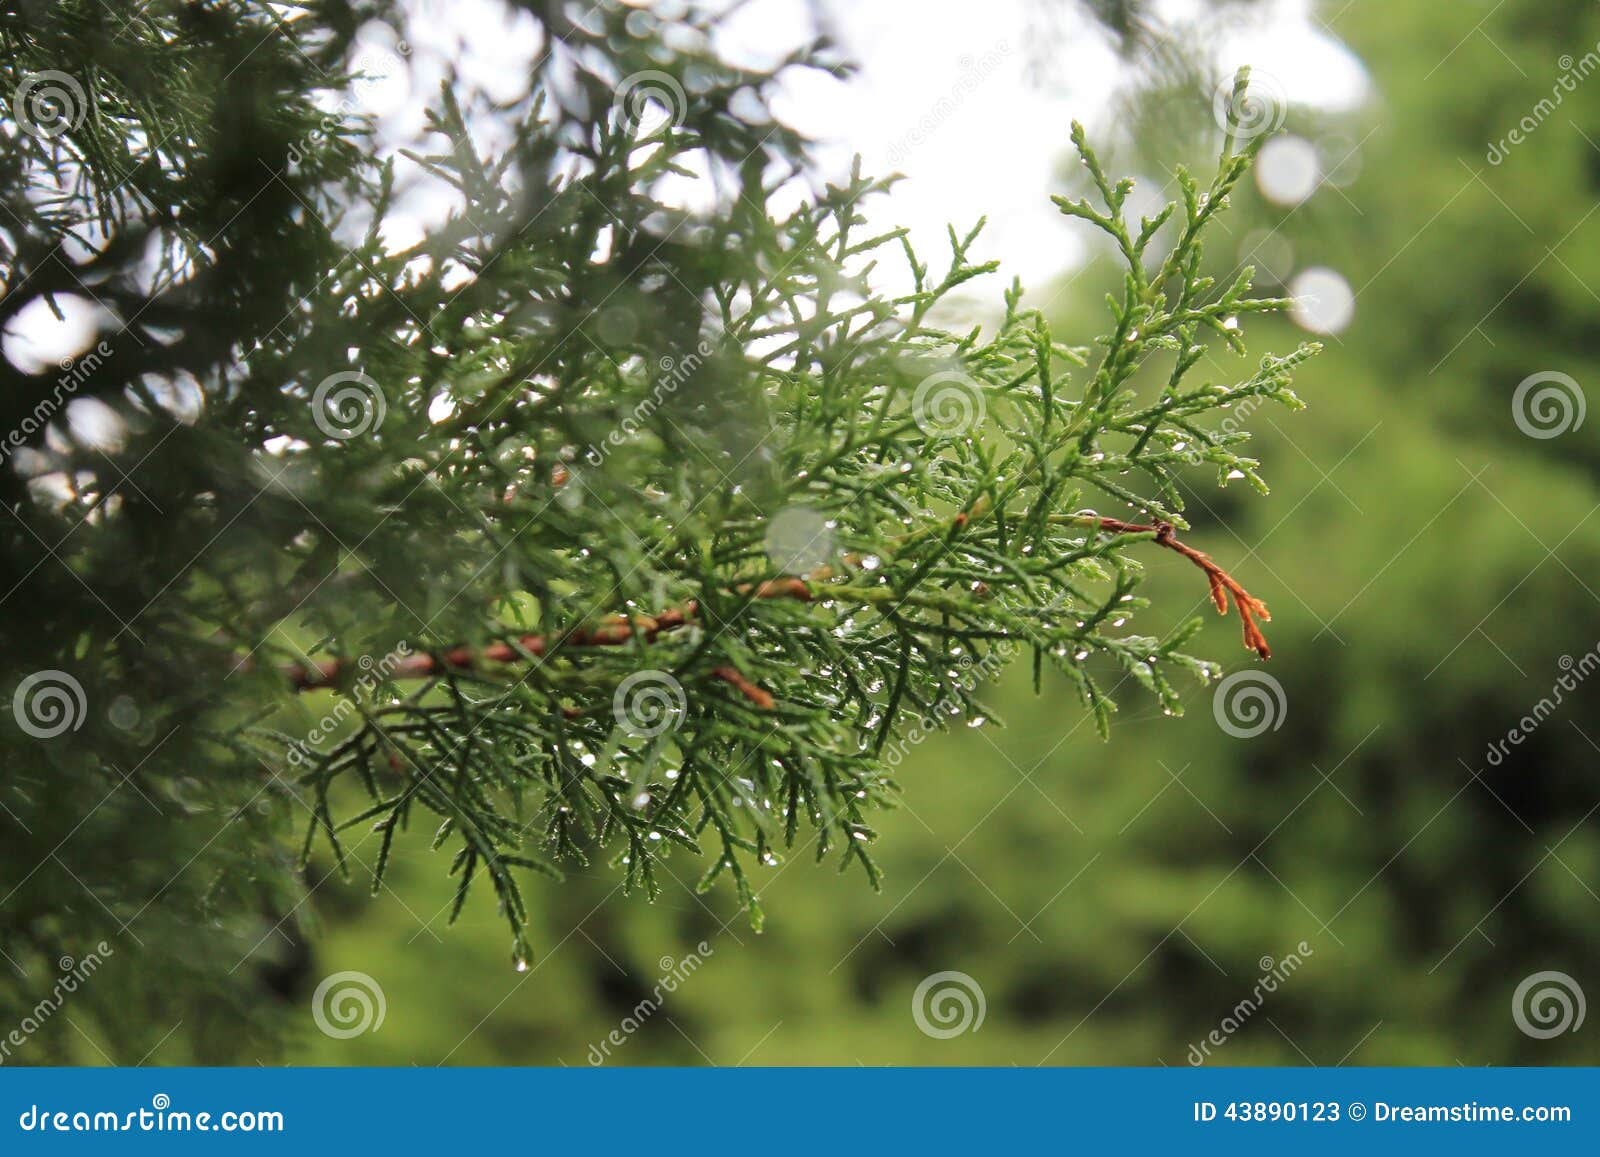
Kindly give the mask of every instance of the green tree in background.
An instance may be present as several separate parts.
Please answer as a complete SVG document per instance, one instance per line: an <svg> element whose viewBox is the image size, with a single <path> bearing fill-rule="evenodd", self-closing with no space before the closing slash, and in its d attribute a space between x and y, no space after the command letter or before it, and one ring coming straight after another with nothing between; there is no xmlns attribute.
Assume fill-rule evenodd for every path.
<svg viewBox="0 0 1600 1157"><path fill-rule="evenodd" d="M1215 610L1238 615L1246 648L1266 658L1265 605L1181 534L1191 470L1265 489L1235 416L1269 401L1298 407L1288 376L1316 347L1240 365L1243 323L1284 303L1251 295L1249 270L1212 277L1201 253L1262 137L1230 134L1208 178L1175 175L1175 199L1141 219L1075 127L1089 193L1057 204L1109 238L1124 266L1100 335L1068 347L1015 284L997 289L994 326L972 327L949 298L992 268L968 258L978 230L955 232L939 262L916 254L900 231L865 236L860 203L889 185L859 174L825 187L812 177L806 143L770 113L767 89L782 69L845 69L822 44L800 47L772 73L731 67L716 55L706 17L667 18L621 5L520 7L539 48L525 93L507 103L448 75L406 167L384 160L355 101L374 34L407 56L402 14L389 4L150 4L129 15L90 1L0 9L0 82L13 96L4 184L5 548L9 690L0 938L10 972L0 1013L23 1026L6 1059L258 1059L308 986L307 902L335 872L412 909L420 863L448 893L433 920L492 920L526 976L564 939L543 926L571 869L659 898L695 853L698 893L725 877L750 930L762 924L757 884L794 851L878 878L872 812L897 799L893 776L928 731L955 715L983 723L977 692L1014 655L1030 655L1034 686L1061 679L1103 735L1123 684L1169 716L1181 710L1174 674L1213 680L1220 668L1188 652L1198 615L1133 634L1144 557L1168 552L1204 575ZM393 240L409 201L432 182L457 208L412 245ZM903 260L915 289L895 298L874 289L873 267ZM315 1023L336 1041L349 1005L317 989ZM77 326L90 336L60 361L41 336ZM1229 352L1228 371L1200 380L1213 346ZM362 993L372 1024L384 1017L382 989Z"/></svg>

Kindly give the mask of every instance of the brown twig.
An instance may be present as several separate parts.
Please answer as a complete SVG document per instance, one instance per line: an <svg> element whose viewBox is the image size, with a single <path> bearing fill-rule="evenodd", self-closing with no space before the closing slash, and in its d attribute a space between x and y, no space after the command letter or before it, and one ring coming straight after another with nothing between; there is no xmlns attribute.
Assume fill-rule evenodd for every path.
<svg viewBox="0 0 1600 1157"><path fill-rule="evenodd" d="M692 600L680 608L670 608L654 616L613 616L559 636L528 634L512 640L499 640L476 650L461 645L439 653L417 653L401 659L389 672L390 679L426 678L451 672L473 671L485 665L511 663L530 656L539 657L562 647L620 646L637 637L649 644L662 634L683 627L698 615L698 604ZM350 668L353 660L338 657L305 664L290 664L279 669L295 691L308 691L337 684ZM808 602L812 596L809 584L797 577L736 585L734 593L756 599L789 598ZM771 708L773 696L729 667L718 667L711 674L729 683L761 708ZM247 659L236 666L235 670L248 670L252 665Z"/></svg>
<svg viewBox="0 0 1600 1157"><path fill-rule="evenodd" d="M711 675L730 684L760 709L769 710L774 706L774 697L767 691L749 680L731 666L719 666L711 671Z"/></svg>
<svg viewBox="0 0 1600 1157"><path fill-rule="evenodd" d="M1175 528L1171 523L1163 521L1146 524L1131 523L1111 518L1102 517L1098 519L1098 528L1113 533L1154 533L1156 543L1183 555L1205 572L1210 586L1210 598L1220 614L1228 613L1228 596L1232 596L1243 626L1244 646L1253 650L1264 660L1271 657L1270 647L1256 620L1270 621L1271 615L1264 603L1250 594L1206 554L1184 544L1175 537Z"/></svg>

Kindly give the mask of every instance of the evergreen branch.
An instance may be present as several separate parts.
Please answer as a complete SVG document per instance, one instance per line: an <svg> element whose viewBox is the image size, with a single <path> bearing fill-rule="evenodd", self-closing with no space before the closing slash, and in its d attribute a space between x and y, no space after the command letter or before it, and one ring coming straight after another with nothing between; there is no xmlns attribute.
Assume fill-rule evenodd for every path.
<svg viewBox="0 0 1600 1157"><path fill-rule="evenodd" d="M618 647L637 639L649 645L664 632L673 631L695 620L699 605L692 601L680 607L669 608L655 615L637 617L611 616L592 627L578 628L559 636L528 634L511 641L496 641L480 649L457 645L439 654L423 652L401 658L391 670L393 679L435 678L447 672L479 671L486 665L512 663L531 658L536 659L568 647ZM336 687L356 663L342 657L311 663L286 664L278 669L293 691L300 692ZM753 599L787 598L808 601L813 597L812 588L798 578L785 578L735 586L734 592ZM771 707L771 696L744 680L730 667L712 671L760 705ZM255 666L249 658L236 661L233 670L250 671Z"/></svg>
<svg viewBox="0 0 1600 1157"><path fill-rule="evenodd" d="M1100 529L1117 534L1153 534L1155 543L1173 550L1187 558L1205 572L1210 586L1210 596L1219 613L1225 615L1229 610L1228 595L1232 596L1242 623L1245 648L1255 651L1263 660L1270 659L1271 651L1256 619L1270 621L1271 616L1264 602L1252 596L1208 555L1177 540L1172 522L1159 521L1148 525L1131 523L1111 518L1098 518L1090 521Z"/></svg>

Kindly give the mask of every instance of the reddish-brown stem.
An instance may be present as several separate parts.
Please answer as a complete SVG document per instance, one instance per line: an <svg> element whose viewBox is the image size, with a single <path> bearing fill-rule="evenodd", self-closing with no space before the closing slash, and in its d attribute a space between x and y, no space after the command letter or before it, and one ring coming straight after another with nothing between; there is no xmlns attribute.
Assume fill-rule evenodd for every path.
<svg viewBox="0 0 1600 1157"><path fill-rule="evenodd" d="M489 664L513 663L528 656L540 657L562 647L620 646L636 637L651 643L661 634L687 625L699 611L693 600L680 608L671 608L653 616L614 616L556 637L529 633L514 640L498 640L478 649L460 646L438 653L420 653L406 656L387 670L392 679L426 678L451 672L472 671ZM291 664L279 669L295 691L307 691L335 684L351 669L352 660L337 657L308 664ZM757 599L791 598L807 602L811 597L810 587L800 578L785 578L756 583L745 583L734 588L734 593ZM719 667L711 674L732 685L758 706L770 708L773 702L770 694L729 667ZM248 670L252 664L244 660L235 669Z"/></svg>
<svg viewBox="0 0 1600 1157"><path fill-rule="evenodd" d="M1099 528L1112 533L1154 533L1156 543L1182 555L1204 571L1210 586L1210 598L1220 614L1228 614L1228 598L1231 594L1243 626L1244 645L1265 660L1271 657L1270 647L1256 620L1270 621L1271 615L1264 603L1250 594L1207 555L1177 540L1174 525L1161 520L1150 524L1139 524L1103 517L1098 520Z"/></svg>
<svg viewBox="0 0 1600 1157"><path fill-rule="evenodd" d="M768 710L773 707L775 701L771 693L752 682L731 666L719 666L711 671L711 675L730 684L760 709Z"/></svg>

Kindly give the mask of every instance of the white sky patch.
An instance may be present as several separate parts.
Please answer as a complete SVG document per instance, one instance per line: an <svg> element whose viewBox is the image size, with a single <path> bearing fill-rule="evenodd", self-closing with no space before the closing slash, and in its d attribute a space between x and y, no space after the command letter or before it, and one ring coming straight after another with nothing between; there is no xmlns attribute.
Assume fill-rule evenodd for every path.
<svg viewBox="0 0 1600 1157"><path fill-rule="evenodd" d="M1069 121L1079 118L1094 132L1118 83L1120 63L1102 35L1084 17L1062 37L1057 70L1042 84L1029 74L1029 38L1036 35L1037 6L1029 0L874 0L868 4L832 0L826 5L846 54L862 66L849 84L793 80L776 103L782 117L818 138L824 171L840 174L858 152L868 173L902 172L908 178L865 213L877 229L907 226L921 256L939 270L950 223L963 233L982 215L990 222L973 253L974 260L1001 259L1004 278L1016 274L1035 289L1086 258L1085 231L1058 213L1048 196L1060 190L1059 167L1069 148ZM1337 111L1357 108L1369 95L1368 77L1356 57L1311 22L1310 0L1280 0L1223 39L1215 72L1223 78L1245 61L1276 79L1290 101ZM731 49L755 61L764 45L804 28L805 0L754 0L725 37ZM1156 11L1172 24L1212 20L1198 0L1165 0ZM887 260L878 269L890 289L903 290L910 282L902 260Z"/></svg>

